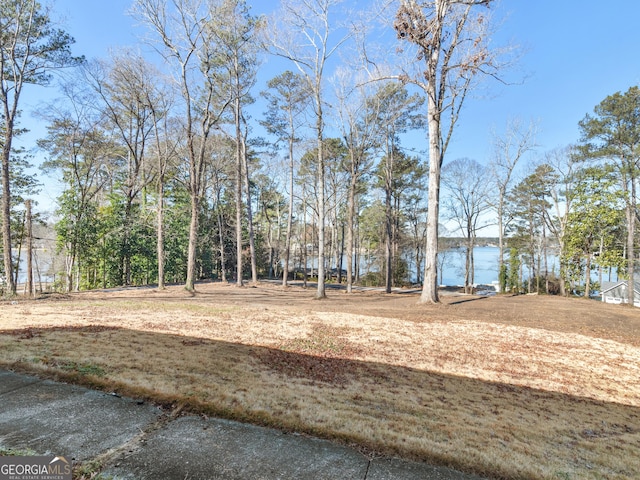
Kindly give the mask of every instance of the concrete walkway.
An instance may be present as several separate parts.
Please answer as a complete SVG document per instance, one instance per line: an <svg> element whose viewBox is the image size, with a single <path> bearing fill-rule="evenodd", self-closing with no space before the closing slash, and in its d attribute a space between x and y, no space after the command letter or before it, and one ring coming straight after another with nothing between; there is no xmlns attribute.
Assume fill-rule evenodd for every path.
<svg viewBox="0 0 640 480"><path fill-rule="evenodd" d="M194 416L173 416L151 404L84 388L0 370L0 447L9 450L29 450L41 455L60 455L78 462L97 460L104 466L103 473L106 478L146 480L272 479L327 480L357 479L362 480L471 480L480 478L455 471L392 458L370 459L353 449L327 441L230 421Z"/></svg>

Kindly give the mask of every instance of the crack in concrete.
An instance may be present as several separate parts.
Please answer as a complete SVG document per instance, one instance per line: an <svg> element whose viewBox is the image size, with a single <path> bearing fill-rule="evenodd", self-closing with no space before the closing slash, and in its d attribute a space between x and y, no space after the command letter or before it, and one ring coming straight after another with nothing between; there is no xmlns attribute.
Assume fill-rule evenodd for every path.
<svg viewBox="0 0 640 480"><path fill-rule="evenodd" d="M372 461L369 459L367 463L367 467L365 472L364 479L362 480L367 480L368 475L369 471L369 470L371 466Z"/></svg>
<svg viewBox="0 0 640 480"><path fill-rule="evenodd" d="M133 453L136 449L141 448L145 442L147 437L153 433L163 428L180 416L183 406L178 406L170 412L163 411L156 421L150 423L140 430L140 433L131 438L130 440L118 446L112 448L90 459L85 460L81 463L89 463L94 462L100 465L100 469L109 464L117 466L119 459L124 459L129 454Z"/></svg>
<svg viewBox="0 0 640 480"><path fill-rule="evenodd" d="M44 382L44 380L40 380L27 384L21 385L17 387L7 391L0 393L0 396L6 395L20 390L23 389L31 387L31 386L39 384Z"/></svg>

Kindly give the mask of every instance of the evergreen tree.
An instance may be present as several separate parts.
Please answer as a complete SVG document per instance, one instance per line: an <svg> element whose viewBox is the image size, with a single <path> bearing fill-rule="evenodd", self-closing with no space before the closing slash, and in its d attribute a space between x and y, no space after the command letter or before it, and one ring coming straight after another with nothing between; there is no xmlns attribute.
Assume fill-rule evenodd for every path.
<svg viewBox="0 0 640 480"><path fill-rule="evenodd" d="M574 201L574 208L569 214L566 235L566 247L562 257L572 282L584 281L584 295L588 299L591 291L591 273L594 263L602 267L624 267L623 262L621 235L624 229L624 197L619 187L613 166L587 167L579 173L575 188Z"/></svg>
<svg viewBox="0 0 640 480"><path fill-rule="evenodd" d="M635 248L637 217L637 184L640 177L640 111L640 87L634 86L623 93L619 92L609 96L595 107L593 115L587 115L579 124L582 136L578 151L583 158L599 159L613 167L616 173L620 188L624 195L627 233L626 245L627 253L627 271L630 278L634 279L635 265ZM629 288L629 304L634 305L634 288Z"/></svg>

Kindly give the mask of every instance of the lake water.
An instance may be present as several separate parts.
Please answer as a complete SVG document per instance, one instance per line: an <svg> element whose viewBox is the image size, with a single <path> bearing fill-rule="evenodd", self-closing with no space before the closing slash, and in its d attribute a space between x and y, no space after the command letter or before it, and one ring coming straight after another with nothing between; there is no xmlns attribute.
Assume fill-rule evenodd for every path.
<svg viewBox="0 0 640 480"><path fill-rule="evenodd" d="M498 267L499 249L496 247L474 247L475 275L474 283L479 284L487 284L489 285L498 280ZM444 256L445 261L442 276L442 284L450 286L463 285L464 281L465 255L463 248L458 249L451 249L439 254ZM360 270L363 275L370 271L377 271L380 260L373 257L368 258L364 255L360 257ZM413 258L407 258L409 270L409 281L415 281L416 275L415 263ZM317 257L309 257L309 267L317 268ZM347 261L346 255L343 259L343 270ZM421 272L423 272L424 264L420 265Z"/></svg>
<svg viewBox="0 0 640 480"><path fill-rule="evenodd" d="M474 252L475 272L474 283L481 284L490 284L498 279L499 251L498 247L475 247ZM442 274L442 284L451 286L456 285L462 285L464 282L465 258L465 253L464 249L457 249L439 253L444 256L444 266Z"/></svg>
<svg viewBox="0 0 640 480"><path fill-rule="evenodd" d="M474 284L490 284L498 279L498 267L499 249L496 247L474 247L475 273ZM463 248L453 249L438 253L445 259L442 275L442 284L452 286L463 285L464 281L465 257L465 252ZM362 256L360 268L363 274L369 271L376 271L378 267L378 262L373 257L367 265L367 258ZM409 264L409 280L414 282L416 278L416 269L414 259L411 255L407 260ZM420 265L420 271L423 272L424 264ZM437 279L440 281L440 271ZM347 262L345 258L342 262Z"/></svg>
<svg viewBox="0 0 640 480"><path fill-rule="evenodd" d="M499 251L499 247L474 247L475 272L474 283L479 284L490 284L498 281ZM465 253L463 249L456 249L447 251L442 253L445 257L445 263L442 276L442 284L447 285L460 285L464 284ZM559 262L556 256L550 255L547 261L547 265L549 272L559 272ZM527 278L529 274L527 266L524 264L523 271L524 277ZM505 253L505 262L508 262L508 250Z"/></svg>

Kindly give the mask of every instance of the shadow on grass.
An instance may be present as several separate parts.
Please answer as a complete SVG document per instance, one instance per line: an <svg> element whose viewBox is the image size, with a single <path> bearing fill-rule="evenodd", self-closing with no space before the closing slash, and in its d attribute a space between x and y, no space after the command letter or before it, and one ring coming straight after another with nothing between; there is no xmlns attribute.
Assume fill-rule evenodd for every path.
<svg viewBox="0 0 640 480"><path fill-rule="evenodd" d="M567 394L348 358L363 353L330 333L273 348L146 331L92 325L81 327L33 328L0 332L0 363L11 368L149 400L168 406L177 404L189 411L299 432L359 445L363 449L425 461L497 478L605 478L640 478L640 408L573 396Z"/></svg>
<svg viewBox="0 0 640 480"><path fill-rule="evenodd" d="M448 304L453 305L457 305L465 303L477 301L481 300L485 300L490 297L484 296L474 296L476 297L471 297L463 298L459 300L452 301Z"/></svg>

